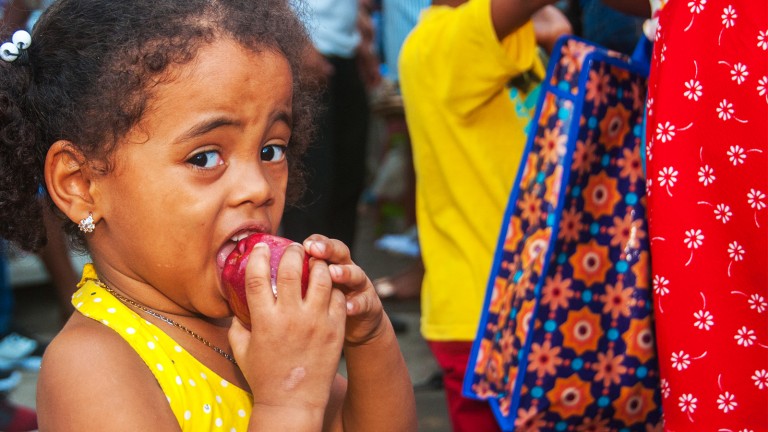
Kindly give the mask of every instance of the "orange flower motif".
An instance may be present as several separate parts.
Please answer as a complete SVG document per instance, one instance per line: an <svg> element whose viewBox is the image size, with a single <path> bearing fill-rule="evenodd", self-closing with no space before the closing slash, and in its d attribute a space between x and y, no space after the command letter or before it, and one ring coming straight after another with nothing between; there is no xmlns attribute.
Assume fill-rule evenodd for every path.
<svg viewBox="0 0 768 432"><path fill-rule="evenodd" d="M509 329L505 328L502 332L502 334L498 342L499 349L501 353L503 360L505 364L509 363L513 358L517 356L518 351L515 347L516 338L513 332Z"/></svg>
<svg viewBox="0 0 768 432"><path fill-rule="evenodd" d="M599 126L601 131L600 142L604 143L608 148L619 147L623 145L625 137L629 133L630 129L629 121L630 113L622 104L608 108L604 117L600 122Z"/></svg>
<svg viewBox="0 0 768 432"><path fill-rule="evenodd" d="M541 216L541 210L542 200L534 194L529 192L525 192L523 198L518 205L521 211L521 217L527 220L529 224L537 224Z"/></svg>
<svg viewBox="0 0 768 432"><path fill-rule="evenodd" d="M543 418L545 414L544 412L539 413L536 407L531 407L526 410L522 408L519 409L514 423L516 432L538 432L548 424Z"/></svg>
<svg viewBox="0 0 768 432"><path fill-rule="evenodd" d="M557 113L558 108L556 102L556 96L552 93L547 93L542 104L541 112L539 118L539 126L546 127L548 120Z"/></svg>
<svg viewBox="0 0 768 432"><path fill-rule="evenodd" d="M505 302L509 297L508 292L511 288L506 278L500 277L496 277L494 281L494 285L489 306L489 312L495 314L499 314L502 309Z"/></svg>
<svg viewBox="0 0 768 432"><path fill-rule="evenodd" d="M638 256L638 260L636 264L632 265L632 270L635 276L635 287L638 288L645 289L649 288L650 274L650 267L649 256L648 252L642 251Z"/></svg>
<svg viewBox="0 0 768 432"><path fill-rule="evenodd" d="M515 328L515 336L520 340L526 340L527 335L530 329L530 322L532 318L533 314L533 309L534 303L533 299L528 301L523 301L520 306L516 318L517 324Z"/></svg>
<svg viewBox="0 0 768 432"><path fill-rule="evenodd" d="M563 361L559 356L562 347L552 347L550 341L546 339L542 344L534 343L531 346L531 350L528 356L528 362L527 371L531 372L535 371L538 377L542 377L546 375L555 375L557 366L561 365Z"/></svg>
<svg viewBox="0 0 768 432"><path fill-rule="evenodd" d="M587 101L592 101L597 105L607 104L610 79L610 75L606 73L602 70L589 70L589 78L586 84L586 93L585 97Z"/></svg>
<svg viewBox="0 0 768 432"><path fill-rule="evenodd" d="M549 243L551 235L551 227L544 228L546 229L536 231L535 234L527 239L522 254L522 266L527 269L532 265L534 271L540 271L543 266L544 259L549 246Z"/></svg>
<svg viewBox="0 0 768 432"><path fill-rule="evenodd" d="M576 211L575 207L564 211L561 216L561 220L559 226L558 238L564 239L566 241L577 241L581 231L585 228L581 221L582 214Z"/></svg>
<svg viewBox="0 0 768 432"><path fill-rule="evenodd" d="M506 234L504 246L504 250L512 252L516 250L519 243L523 236L523 231L521 225L521 221L517 216L510 218L510 220Z"/></svg>
<svg viewBox="0 0 768 432"><path fill-rule="evenodd" d="M613 350L609 350L607 354L601 353L597 353L597 361L593 366L593 368L596 372L594 379L596 381L603 380L603 386L607 387L611 384L619 384L621 381L621 377L628 369L623 365L624 355L614 356Z"/></svg>
<svg viewBox="0 0 768 432"><path fill-rule="evenodd" d="M624 288L623 282L619 281L614 286L606 284L605 294L600 295L600 299L604 304L603 309L603 313L610 313L612 318L616 319L620 315L628 318L631 314L630 307L633 303L632 298L633 288Z"/></svg>
<svg viewBox="0 0 768 432"><path fill-rule="evenodd" d="M552 174L546 177L545 182L545 189L544 200L556 207L558 204L561 189L563 173L563 165L556 165Z"/></svg>
<svg viewBox="0 0 768 432"><path fill-rule="evenodd" d="M598 245L596 240L592 239L588 244L581 244L577 245L575 253L568 259L574 270L574 278L583 281L587 287L595 283L601 283L605 280L606 274L611 267L611 263L609 259L609 251L608 247Z"/></svg>
<svg viewBox="0 0 768 432"><path fill-rule="evenodd" d="M630 73L628 70L614 66L610 66L610 74L614 76L619 82L628 80L630 77Z"/></svg>
<svg viewBox="0 0 768 432"><path fill-rule="evenodd" d="M622 199L618 192L617 179L611 178L603 171L589 179L588 183L583 192L584 204L585 211L593 214L595 218L607 215L612 215L615 205Z"/></svg>
<svg viewBox="0 0 768 432"><path fill-rule="evenodd" d="M550 402L549 411L557 414L562 418L566 418L575 415L583 415L587 407L595 401L590 392L591 384L575 374L567 378L557 378L553 387L547 394Z"/></svg>
<svg viewBox="0 0 768 432"><path fill-rule="evenodd" d="M613 237L610 242L611 246L620 246L621 250L627 253L631 252L626 249L628 248L635 249L639 248L640 244L639 240L645 238L645 231L641 228L643 224L642 219L632 220L632 213L628 213L622 218L617 216L613 217L614 225L608 229L608 233Z"/></svg>
<svg viewBox="0 0 768 432"><path fill-rule="evenodd" d="M505 371L502 354L499 351L491 350L487 359L487 366L485 369L485 377L494 388L499 388L503 385L503 381L505 378Z"/></svg>
<svg viewBox="0 0 768 432"><path fill-rule="evenodd" d="M491 341L487 339L482 339L479 348L476 362L474 368L474 372L477 374L483 374L488 365L488 358L490 358L490 353L493 349L493 345Z"/></svg>
<svg viewBox="0 0 768 432"><path fill-rule="evenodd" d="M472 391L479 397L484 399L493 397L497 396L497 392L492 390L488 382L486 381L480 381L472 385Z"/></svg>
<svg viewBox="0 0 768 432"><path fill-rule="evenodd" d="M576 171L582 174L589 172L593 163L597 161L597 145L589 139L586 142L582 141L576 141L576 148L573 155L572 170Z"/></svg>
<svg viewBox="0 0 768 432"><path fill-rule="evenodd" d="M623 150L623 157L618 160L617 164L621 169L619 176L626 178L629 178L630 182L635 183L640 179L644 178L642 166L642 161L639 150L639 146L635 146L632 150L625 148Z"/></svg>
<svg viewBox="0 0 768 432"><path fill-rule="evenodd" d="M544 285L542 289L542 304L549 305L550 309L553 310L559 308L567 308L569 301L574 295L574 294L570 287L572 281L569 279L563 279L561 274L557 273L554 277L547 277Z"/></svg>
<svg viewBox="0 0 768 432"><path fill-rule="evenodd" d="M552 129L545 128L543 131L543 135L536 137L535 141L541 148L541 152L544 162L552 164L556 164L561 157L565 154L566 150L565 145L568 139L567 135L561 134L559 126Z"/></svg>
<svg viewBox="0 0 768 432"><path fill-rule="evenodd" d="M528 160L526 162L521 180L521 190L525 190L530 188L532 182L536 176L538 172L538 160L539 162L538 154L534 153L530 153Z"/></svg>
<svg viewBox="0 0 768 432"><path fill-rule="evenodd" d="M577 70L581 70L585 56L594 49L593 47L577 40L571 39L561 46L561 65L565 65L567 68L568 75L575 73ZM553 86L558 83L553 82Z"/></svg>
<svg viewBox="0 0 768 432"><path fill-rule="evenodd" d="M628 356L632 356L638 358L642 363L646 363L654 356L655 352L654 335L651 326L650 319L632 319L629 328L623 335L623 339L626 343L626 352Z"/></svg>
<svg viewBox="0 0 768 432"><path fill-rule="evenodd" d="M595 418L585 418L583 423L576 428L577 432L606 432L610 431L608 425L609 419L603 419L599 416Z"/></svg>
<svg viewBox="0 0 768 432"><path fill-rule="evenodd" d="M613 403L615 410L614 418L621 421L628 427L637 424L644 424L649 413L656 409L656 405L653 398L654 394L652 389L645 388L640 382L632 387L622 387L620 391L620 395Z"/></svg>
<svg viewBox="0 0 768 432"><path fill-rule="evenodd" d="M591 312L588 307L583 307L581 310L568 312L567 320L561 325L560 329L563 335L563 346L573 349L579 357L588 351L592 351L596 350L600 339L603 333L601 326L601 315Z"/></svg>

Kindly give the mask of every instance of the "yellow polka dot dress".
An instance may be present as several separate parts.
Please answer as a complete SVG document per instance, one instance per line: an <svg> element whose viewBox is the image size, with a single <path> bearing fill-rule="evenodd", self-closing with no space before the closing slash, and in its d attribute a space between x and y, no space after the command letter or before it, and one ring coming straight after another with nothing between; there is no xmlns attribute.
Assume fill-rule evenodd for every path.
<svg viewBox="0 0 768 432"><path fill-rule="evenodd" d="M252 395L222 378L195 358L158 327L144 319L90 279L97 279L97 274L91 264L86 264L83 271L83 278L71 300L76 309L85 316L100 322L118 333L137 352L154 375L166 396L173 412L184 432L223 431L229 432L246 431L252 408Z"/></svg>

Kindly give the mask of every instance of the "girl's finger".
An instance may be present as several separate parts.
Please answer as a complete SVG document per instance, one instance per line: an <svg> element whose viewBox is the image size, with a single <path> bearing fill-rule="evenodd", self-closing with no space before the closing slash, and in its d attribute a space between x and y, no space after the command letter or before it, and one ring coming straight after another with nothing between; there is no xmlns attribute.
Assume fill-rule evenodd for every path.
<svg viewBox="0 0 768 432"><path fill-rule="evenodd" d="M327 263L323 260L312 258L310 260L309 273L309 284L306 296L306 301L311 304L316 304L327 308L331 298L332 283Z"/></svg>
<svg viewBox="0 0 768 432"><path fill-rule="evenodd" d="M263 312L268 305L273 305L275 301L274 293L273 293L270 273L270 251L269 246L262 242L255 244L250 254L246 265L245 288L246 297L250 314L253 317Z"/></svg>
<svg viewBox="0 0 768 432"><path fill-rule="evenodd" d="M239 319L235 317L232 322L232 324L228 333L228 339L236 361L244 365L244 359L249 347L251 332L243 325Z"/></svg>
<svg viewBox="0 0 768 432"><path fill-rule="evenodd" d="M301 302L301 285L304 254L303 247L297 243L287 246L282 256L278 267L276 280L277 300L279 304L291 307L297 307Z"/></svg>
<svg viewBox="0 0 768 432"><path fill-rule="evenodd" d="M305 249L314 257L328 261L329 263L348 264L352 264L351 255L349 249L344 243L338 240L332 239L319 235L312 235L305 242Z"/></svg>
<svg viewBox="0 0 768 432"><path fill-rule="evenodd" d="M361 291L365 289L370 282L366 274L359 266L352 264L347 265L339 264L332 264L328 266L331 277L334 284L343 285L348 288L357 291Z"/></svg>

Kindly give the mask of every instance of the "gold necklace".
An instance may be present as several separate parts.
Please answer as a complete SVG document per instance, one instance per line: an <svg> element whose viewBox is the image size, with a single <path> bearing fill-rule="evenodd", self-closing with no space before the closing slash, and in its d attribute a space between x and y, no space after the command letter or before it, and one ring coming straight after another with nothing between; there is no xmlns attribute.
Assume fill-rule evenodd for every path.
<svg viewBox="0 0 768 432"><path fill-rule="evenodd" d="M100 280L93 278L86 278L86 280L94 282L99 286L104 289L124 304L132 306L148 314L182 330L220 355L235 365L237 365L237 363L233 356L208 341L197 333L183 325L139 303L116 292Z"/></svg>

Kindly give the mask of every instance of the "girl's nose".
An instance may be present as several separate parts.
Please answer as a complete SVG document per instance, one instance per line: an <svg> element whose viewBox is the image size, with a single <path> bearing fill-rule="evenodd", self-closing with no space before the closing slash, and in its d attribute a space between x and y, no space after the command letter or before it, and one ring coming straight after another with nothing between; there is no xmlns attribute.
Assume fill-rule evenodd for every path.
<svg viewBox="0 0 768 432"><path fill-rule="evenodd" d="M259 163L248 163L240 166L236 169L231 170L230 174L231 192L230 199L233 205L250 204L260 206L273 200L274 194L273 186Z"/></svg>

